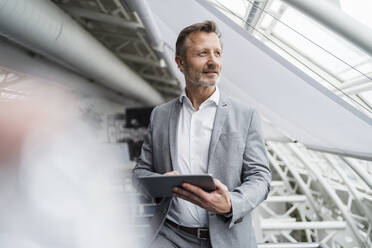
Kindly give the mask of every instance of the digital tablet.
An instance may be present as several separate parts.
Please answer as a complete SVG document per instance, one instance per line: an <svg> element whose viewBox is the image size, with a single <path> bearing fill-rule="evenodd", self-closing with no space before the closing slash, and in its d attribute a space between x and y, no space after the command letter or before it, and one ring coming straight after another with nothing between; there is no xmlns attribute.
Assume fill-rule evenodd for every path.
<svg viewBox="0 0 372 248"><path fill-rule="evenodd" d="M216 190L216 187L212 176L206 174L204 175L159 175L153 176L139 177L138 179L144 186L148 192L152 197L165 197L172 196L172 191L173 187L177 186L181 187L182 183L186 182L199 187L208 192Z"/></svg>

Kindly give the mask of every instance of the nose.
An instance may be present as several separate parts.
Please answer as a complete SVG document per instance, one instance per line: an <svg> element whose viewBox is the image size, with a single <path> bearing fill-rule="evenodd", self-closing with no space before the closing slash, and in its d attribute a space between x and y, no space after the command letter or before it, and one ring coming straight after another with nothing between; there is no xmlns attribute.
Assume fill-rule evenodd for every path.
<svg viewBox="0 0 372 248"><path fill-rule="evenodd" d="M220 58L217 56L212 52L210 52L208 58L207 64L210 65L214 64L215 65L219 65L220 63Z"/></svg>

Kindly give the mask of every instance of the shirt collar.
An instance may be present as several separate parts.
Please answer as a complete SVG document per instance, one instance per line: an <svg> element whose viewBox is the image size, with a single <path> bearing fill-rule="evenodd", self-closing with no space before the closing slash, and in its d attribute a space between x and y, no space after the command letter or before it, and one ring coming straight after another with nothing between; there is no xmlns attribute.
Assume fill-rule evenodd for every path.
<svg viewBox="0 0 372 248"><path fill-rule="evenodd" d="M216 89L212 95L201 104L203 104L208 102L210 101L214 102L218 107L218 105L220 98L220 92L218 87L216 84ZM182 104L183 102L183 100L186 99L190 101L190 103L191 103L190 99L187 97L186 92L186 88L184 88L179 98L179 100Z"/></svg>

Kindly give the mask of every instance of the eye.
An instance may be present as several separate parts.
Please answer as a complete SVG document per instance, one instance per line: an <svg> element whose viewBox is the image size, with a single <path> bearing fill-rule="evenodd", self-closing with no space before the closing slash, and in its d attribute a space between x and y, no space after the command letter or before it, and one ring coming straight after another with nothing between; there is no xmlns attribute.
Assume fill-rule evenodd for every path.
<svg viewBox="0 0 372 248"><path fill-rule="evenodd" d="M220 57L222 55L221 51L216 51L215 53L217 57Z"/></svg>
<svg viewBox="0 0 372 248"><path fill-rule="evenodd" d="M199 53L200 56L204 56L208 53L205 51L203 51Z"/></svg>

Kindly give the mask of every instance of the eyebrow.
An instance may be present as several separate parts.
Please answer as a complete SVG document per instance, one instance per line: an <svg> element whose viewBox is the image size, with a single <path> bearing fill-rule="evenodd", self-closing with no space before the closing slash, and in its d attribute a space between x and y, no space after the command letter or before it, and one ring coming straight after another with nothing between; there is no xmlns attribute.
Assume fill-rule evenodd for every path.
<svg viewBox="0 0 372 248"><path fill-rule="evenodd" d="M211 48L213 49L207 48L196 48L196 51L201 52L199 51L208 50L215 50L222 51L222 48Z"/></svg>

